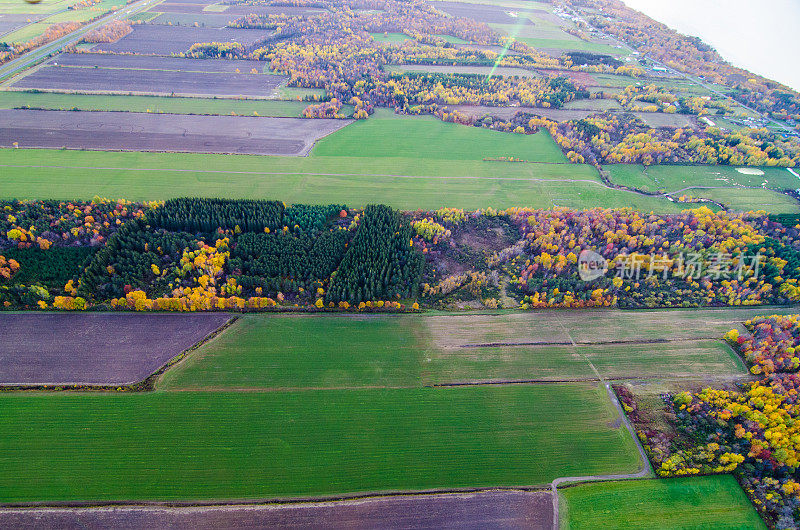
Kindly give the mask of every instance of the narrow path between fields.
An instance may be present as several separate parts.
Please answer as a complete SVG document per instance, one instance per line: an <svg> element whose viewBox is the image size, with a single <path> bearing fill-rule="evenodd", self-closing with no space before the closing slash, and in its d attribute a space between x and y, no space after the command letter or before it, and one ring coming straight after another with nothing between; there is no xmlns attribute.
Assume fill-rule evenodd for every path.
<svg viewBox="0 0 800 530"><path fill-rule="evenodd" d="M642 468L638 472L629 474L594 475L573 477L564 477L556 478L551 484L551 490L553 506L553 530L559 530L559 509L558 486L567 483L643 478L653 475L652 467L635 431L611 387L610 383L605 380L588 357L581 353L584 358L605 388L611 401L620 415L622 425L624 425L633 439L643 463ZM562 328L572 344L577 350L578 346L560 318L555 318Z"/></svg>

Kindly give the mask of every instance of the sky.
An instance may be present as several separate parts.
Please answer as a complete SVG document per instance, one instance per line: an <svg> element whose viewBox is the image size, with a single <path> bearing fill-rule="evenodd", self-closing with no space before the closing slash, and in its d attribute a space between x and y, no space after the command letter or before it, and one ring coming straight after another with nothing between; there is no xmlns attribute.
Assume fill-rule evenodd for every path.
<svg viewBox="0 0 800 530"><path fill-rule="evenodd" d="M625 4L682 33L698 37L715 48L728 62L784 84L800 92L800 4L799 0L624 0Z"/></svg>

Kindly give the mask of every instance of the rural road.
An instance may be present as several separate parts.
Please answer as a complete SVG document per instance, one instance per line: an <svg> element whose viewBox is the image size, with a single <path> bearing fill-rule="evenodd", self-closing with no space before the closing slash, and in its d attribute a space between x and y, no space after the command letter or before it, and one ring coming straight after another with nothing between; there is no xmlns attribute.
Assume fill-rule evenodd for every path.
<svg viewBox="0 0 800 530"><path fill-rule="evenodd" d="M0 81L3 81L40 61L64 47L76 43L89 31L112 21L125 18L129 15L141 12L154 3L158 3L161 0L139 0L107 15L47 44L34 49L0 67Z"/></svg>

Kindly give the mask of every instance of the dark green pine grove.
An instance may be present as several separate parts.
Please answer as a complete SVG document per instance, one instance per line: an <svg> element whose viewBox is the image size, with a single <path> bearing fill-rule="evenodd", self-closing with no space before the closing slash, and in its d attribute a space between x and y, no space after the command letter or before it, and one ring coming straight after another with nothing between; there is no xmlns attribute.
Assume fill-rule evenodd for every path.
<svg viewBox="0 0 800 530"><path fill-rule="evenodd" d="M399 213L384 205L370 205L365 208L359 228L338 270L332 278L327 297L328 302L348 301L358 303L362 301L396 298L407 298L415 295L424 264L424 259L410 244L413 235L410 222Z"/></svg>

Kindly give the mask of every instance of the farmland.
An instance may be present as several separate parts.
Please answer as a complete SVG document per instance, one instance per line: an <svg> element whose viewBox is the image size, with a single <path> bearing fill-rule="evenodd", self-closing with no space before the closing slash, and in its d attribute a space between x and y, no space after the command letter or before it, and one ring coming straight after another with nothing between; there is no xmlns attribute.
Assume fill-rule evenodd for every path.
<svg viewBox="0 0 800 530"><path fill-rule="evenodd" d="M590 207L601 203L614 207L634 206L646 211L675 212L682 208L668 201L607 189L601 184L594 168L561 164L502 164L434 159L346 157L318 157L298 158L270 158L267 168L260 159L247 157L225 158L209 155L138 153L36 151L34 164L28 150L3 150L0 154L4 169L4 184L0 192L3 197L87 198L97 195L138 199L149 199L185 196L195 193L200 181L207 195L231 198L270 198L281 195L288 202L325 204L334 201L363 205L375 202L384 202L399 208L438 208L447 206L468 208L507 207L522 204L543 207L561 206Z"/></svg>
<svg viewBox="0 0 800 530"><path fill-rule="evenodd" d="M304 120L293 118L266 118L219 116L199 116L138 113L79 113L65 111L1 110L0 118L13 122L14 126L0 130L0 145L8 147L15 143L23 147L147 151L163 151L221 153L304 155L310 150L315 140L349 123L343 120ZM102 130L102 143L97 140L97 132Z"/></svg>
<svg viewBox="0 0 800 530"><path fill-rule="evenodd" d="M611 527L674 529L706 527L733 529L767 528L733 477L726 475L720 476L680 478L667 480L641 480L606 483L585 484L564 489L560 495L565 504L561 529L575 529L591 527Z"/></svg>
<svg viewBox="0 0 800 530"><path fill-rule="evenodd" d="M115 43L102 43L95 46L92 50L120 53L153 54L164 55L184 53L196 42L238 42L242 44L251 44L261 38L265 37L265 31L246 29L170 26L152 24L136 25L133 32Z"/></svg>
<svg viewBox="0 0 800 530"><path fill-rule="evenodd" d="M509 524L547 530L552 528L552 504L550 495L544 492L509 491L430 495L410 495L361 499L350 501L256 505L191 507L175 509L154 507L123 507L83 509L0 510L0 520L11 526L27 526L33 521L49 526L62 526L78 520L85 527L103 527L125 525L156 527L185 527L210 525L216 527L290 527L353 526L368 520L382 527L416 527L467 526L476 525L485 527Z"/></svg>
<svg viewBox="0 0 800 530"><path fill-rule="evenodd" d="M715 311L705 317L693 312L638 312L634 313L578 312L560 316L550 313L455 316L278 317L274 318L244 317L222 336L161 377L159 389L298 389L328 386L361 388L436 385L468 382L585 379L596 379L592 364L605 378L636 377L696 378L745 374L744 366L735 354L716 337L757 311ZM266 337L281 336L285 340L275 345ZM674 342L648 342L674 336ZM303 355L311 350L320 352L316 356ZM701 326L697 318L708 318Z"/></svg>
<svg viewBox="0 0 800 530"><path fill-rule="evenodd" d="M82 316L65 314L42 315L32 314L12 314L2 316L4 332L0 340L0 385L56 385L69 384L120 385L141 381L169 360L210 334L230 318L223 314L191 315L155 315L144 318L136 315L96 314ZM142 349L140 343L149 343L149 347Z"/></svg>
<svg viewBox="0 0 800 530"><path fill-rule="evenodd" d="M731 65L699 39L678 34L613 0L520 1L192 0L95 0L31 4L0 0L0 411L0 526L175 526L655 528L792 528L800 512L799 376L800 235L797 167L800 163L800 95L777 83Z"/></svg>
<svg viewBox="0 0 800 530"><path fill-rule="evenodd" d="M171 114L248 115L255 115L267 117L299 117L307 104L300 101L276 100L220 99L181 97L112 95L68 94L14 91L0 92L0 108L27 108L51 110L114 111L165 113Z"/></svg>
<svg viewBox="0 0 800 530"><path fill-rule="evenodd" d="M0 435L6 454L0 474L0 502L79 500L224 499L311 496L348 492L542 484L564 474L631 472L641 466L626 429L610 426L618 414L603 388L593 384L481 387L449 389L313 390L298 392L162 392L143 394L8 394L1 396L6 427ZM29 480L16 480L23 473Z"/></svg>
<svg viewBox="0 0 800 530"><path fill-rule="evenodd" d="M244 60L231 60L215 59L197 60L188 58L133 55L121 55L74 53L65 53L57 56L47 63L65 67L78 67L112 69L133 69L186 72L221 73L237 73L241 72L248 73L254 68L260 73L264 70L264 64L258 61Z"/></svg>
<svg viewBox="0 0 800 530"><path fill-rule="evenodd" d="M656 166L646 167L635 165L614 165L605 167L613 183L652 192L659 191L670 193L676 196L681 195L710 198L740 210L763 210L778 213L793 213L798 211L797 201L779 192L788 189L796 189L800 180L784 168L765 167L745 169L721 166Z"/></svg>
<svg viewBox="0 0 800 530"><path fill-rule="evenodd" d="M177 70L106 68L71 68L51 66L40 69L16 82L13 86L21 88L98 93L107 92L170 95L170 94L200 96L246 96L269 97L275 89L286 81L285 77L276 75L245 73L190 72Z"/></svg>

